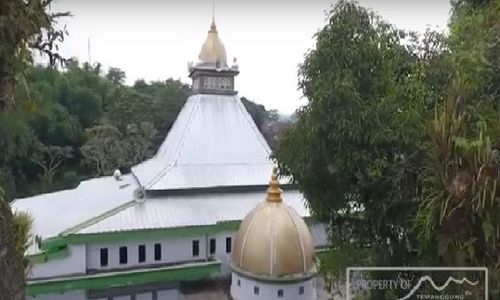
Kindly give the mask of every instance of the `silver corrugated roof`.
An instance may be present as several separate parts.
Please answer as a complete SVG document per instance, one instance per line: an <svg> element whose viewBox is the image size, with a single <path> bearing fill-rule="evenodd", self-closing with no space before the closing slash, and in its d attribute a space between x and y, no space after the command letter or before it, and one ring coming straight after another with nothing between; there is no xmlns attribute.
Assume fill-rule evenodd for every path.
<svg viewBox="0 0 500 300"><path fill-rule="evenodd" d="M238 96L197 94L190 96L162 145L154 157L136 166L132 170L144 187L149 190L162 190L233 186L258 185L266 185L273 163L269 160L270 148L240 100Z"/></svg>
<svg viewBox="0 0 500 300"><path fill-rule="evenodd" d="M266 194L264 190L253 192L229 193L204 194L200 195L167 196L160 198L147 199L144 203L138 203L84 228L73 233L87 234L148 229L171 228L189 226L214 225L220 222L241 220L258 204L264 200ZM285 203L292 207L303 217L309 216L309 212L304 203L303 197L300 192L293 190L283 191L283 199Z"/></svg>
<svg viewBox="0 0 500 300"><path fill-rule="evenodd" d="M136 166L132 170L143 187L150 190L165 190L241 186L267 185L273 163L269 160L270 150L266 142L250 116L237 96L217 95L192 95L187 101L163 143L154 157ZM227 220L240 220L258 203L263 200L265 192L227 193L183 196L172 196L148 199L142 204L122 205L133 199L133 192L139 185L132 175L125 175L120 182L110 176L83 181L78 188L16 200L11 204L14 209L30 213L34 220L32 233L43 238L52 237L70 229L71 232L90 233L185 226L208 225ZM307 216L308 212L304 206L301 194L295 191L286 191L285 196L286 201L303 216ZM284 177L283 182L289 181Z"/></svg>
<svg viewBox="0 0 500 300"><path fill-rule="evenodd" d="M16 211L23 211L29 213L33 219L32 234L45 238L52 237L67 229L77 225L89 219L101 214L129 201L133 200L133 190L139 186L130 174L118 181L111 176L92 179L82 182L75 189L37 195L32 197L15 200L10 206Z"/></svg>

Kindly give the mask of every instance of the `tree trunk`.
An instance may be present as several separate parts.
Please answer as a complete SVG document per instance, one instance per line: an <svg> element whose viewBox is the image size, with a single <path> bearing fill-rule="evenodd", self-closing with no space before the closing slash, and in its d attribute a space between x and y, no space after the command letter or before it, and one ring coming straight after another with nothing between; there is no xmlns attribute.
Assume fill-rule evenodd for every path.
<svg viewBox="0 0 500 300"><path fill-rule="evenodd" d="M24 258L24 253L16 253L21 251L16 251L15 226L13 219L13 215L9 205L0 194L0 274L0 300L24 300L25 296L24 291L25 274L23 262Z"/></svg>

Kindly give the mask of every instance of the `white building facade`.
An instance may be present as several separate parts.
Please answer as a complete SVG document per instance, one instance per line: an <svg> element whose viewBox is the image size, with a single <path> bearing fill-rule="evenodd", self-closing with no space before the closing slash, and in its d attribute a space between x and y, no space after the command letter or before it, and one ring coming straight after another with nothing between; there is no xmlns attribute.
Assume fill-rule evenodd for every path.
<svg viewBox="0 0 500 300"><path fill-rule="evenodd" d="M234 90L234 77L239 73L237 64L228 67L224 47L218 37L216 27L213 23L200 55L200 62L190 66L189 72L193 80L193 91L163 143L154 157L132 168L131 174L97 178L81 182L78 188L16 200L11 204L14 210L29 212L34 219L33 234L37 239L27 253L33 265L28 277L27 294L29 299L73 300L94 299L128 299L133 300L180 299L179 282L224 276L231 274L230 259L234 245L234 240L241 222L248 212L261 202L273 164L270 158L271 150ZM310 227L315 247L320 248L327 244L325 225L314 222L310 217L302 196L285 178L281 180L287 203L306 219ZM239 278L242 288L251 285L247 279ZM284 288L287 294L300 287L291 285ZM309 284L303 283L305 295L309 290ZM261 293L266 294L268 290L263 285Z"/></svg>

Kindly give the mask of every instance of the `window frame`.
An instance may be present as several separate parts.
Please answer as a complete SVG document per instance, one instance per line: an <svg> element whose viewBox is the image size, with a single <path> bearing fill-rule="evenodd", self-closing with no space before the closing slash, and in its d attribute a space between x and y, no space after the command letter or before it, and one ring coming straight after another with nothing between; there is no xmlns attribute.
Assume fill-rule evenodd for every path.
<svg viewBox="0 0 500 300"><path fill-rule="evenodd" d="M119 249L119 264L121 265L128 264L128 247L126 246L120 246Z"/></svg>
<svg viewBox="0 0 500 300"><path fill-rule="evenodd" d="M216 244L216 238L211 238L209 241L209 254L215 254L217 249Z"/></svg>
<svg viewBox="0 0 500 300"><path fill-rule="evenodd" d="M193 257L197 257L200 256L200 245L199 240L192 240L192 255Z"/></svg>
<svg viewBox="0 0 500 300"><path fill-rule="evenodd" d="M100 248L100 259L99 263L100 267L108 267L109 265L109 249L107 248ZM103 261L103 254L105 259ZM103 263L104 262L106 263Z"/></svg>
<svg viewBox="0 0 500 300"><path fill-rule="evenodd" d="M305 291L305 290L304 286L300 286L299 289L299 295L304 295Z"/></svg>
<svg viewBox="0 0 500 300"><path fill-rule="evenodd" d="M226 249L226 253L231 253L232 251L232 237L226 237L226 243L225 247Z"/></svg>
<svg viewBox="0 0 500 300"><path fill-rule="evenodd" d="M284 290L282 289L278 289L277 292L277 297L279 298L283 298L284 296Z"/></svg>
<svg viewBox="0 0 500 300"><path fill-rule="evenodd" d="M154 260L157 261L161 261L162 259L162 244L160 243L155 243L154 246Z"/></svg>
<svg viewBox="0 0 500 300"><path fill-rule="evenodd" d="M146 245L142 244L140 245L138 245L138 263L145 263L146 261Z"/></svg>
<svg viewBox="0 0 500 300"><path fill-rule="evenodd" d="M254 286L253 293L254 291L254 295L259 295L260 293L260 288L258 286Z"/></svg>

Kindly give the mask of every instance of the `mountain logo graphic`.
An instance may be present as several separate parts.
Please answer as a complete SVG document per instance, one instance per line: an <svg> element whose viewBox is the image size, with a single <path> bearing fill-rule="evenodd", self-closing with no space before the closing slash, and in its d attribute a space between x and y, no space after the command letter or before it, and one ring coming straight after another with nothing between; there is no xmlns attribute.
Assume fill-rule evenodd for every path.
<svg viewBox="0 0 500 300"><path fill-rule="evenodd" d="M452 292L450 285L454 284L455 286L463 288L464 296L473 296L472 288L480 294L478 299L485 300L489 299L488 282L488 269L485 267L425 267L421 266L415 267L406 266L394 267L348 267L346 271L346 299L351 300L360 295L369 294L374 290L383 291L399 291L398 295L405 295L397 300L424 299L437 299L438 294L448 294ZM448 278L442 285L440 279L437 285L432 277L436 278L437 274L440 274L440 278ZM420 291L425 284L425 291Z"/></svg>
<svg viewBox="0 0 500 300"><path fill-rule="evenodd" d="M437 291L441 291L445 290L448 286L449 284L453 282L461 285L465 283L466 283L472 286L477 286L479 283L479 281L472 282L466 278L465 277L460 280L453 277L449 277L445 283L443 285L439 286L435 284L431 277L426 275L427 276L422 276L418 281L416 285L408 292L408 294L401 298L398 299L401 300L405 300L410 298L420 287L423 283L428 282L430 283L433 288Z"/></svg>

